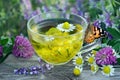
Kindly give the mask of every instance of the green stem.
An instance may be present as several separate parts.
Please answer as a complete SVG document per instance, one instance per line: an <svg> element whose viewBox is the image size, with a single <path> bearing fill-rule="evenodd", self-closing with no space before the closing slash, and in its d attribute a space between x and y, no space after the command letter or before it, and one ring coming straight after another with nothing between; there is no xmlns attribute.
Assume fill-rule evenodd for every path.
<svg viewBox="0 0 120 80"><path fill-rule="evenodd" d="M7 53L4 57L1 58L3 59L0 59L0 63L1 63L12 53L11 52Z"/></svg>

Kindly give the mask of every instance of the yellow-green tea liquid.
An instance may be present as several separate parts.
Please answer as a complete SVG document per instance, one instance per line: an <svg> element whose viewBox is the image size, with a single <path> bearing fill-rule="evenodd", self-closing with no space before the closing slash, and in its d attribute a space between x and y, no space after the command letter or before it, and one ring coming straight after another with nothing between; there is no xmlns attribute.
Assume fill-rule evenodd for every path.
<svg viewBox="0 0 120 80"><path fill-rule="evenodd" d="M46 41L45 36L43 36L37 35L28 31L30 40L34 48L34 49L38 56L47 62L51 64L58 65L66 63L72 59L78 52L81 48L83 43L83 33L82 31L78 32L79 31L81 26L79 25L78 24L76 28L78 29L77 33L71 34L73 35L58 36L52 35L54 36L51 36L55 38L52 40ZM35 27L31 28L34 30L32 31L39 32L39 30Z"/></svg>

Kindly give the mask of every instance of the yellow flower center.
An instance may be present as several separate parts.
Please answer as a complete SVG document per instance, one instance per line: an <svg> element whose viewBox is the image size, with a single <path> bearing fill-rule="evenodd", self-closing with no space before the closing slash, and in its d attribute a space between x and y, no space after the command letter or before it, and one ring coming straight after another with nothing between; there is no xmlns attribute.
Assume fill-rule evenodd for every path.
<svg viewBox="0 0 120 80"><path fill-rule="evenodd" d="M68 22L64 22L62 28L67 29L71 28L70 27L70 24Z"/></svg>
<svg viewBox="0 0 120 80"><path fill-rule="evenodd" d="M95 71L95 66L93 65L91 65L91 71L95 72L93 71Z"/></svg>
<svg viewBox="0 0 120 80"><path fill-rule="evenodd" d="M97 52L98 51L92 50L91 54L92 52L94 55L95 56Z"/></svg>
<svg viewBox="0 0 120 80"><path fill-rule="evenodd" d="M91 65L92 63L93 65L94 59L93 57L89 57L88 61Z"/></svg>
<svg viewBox="0 0 120 80"><path fill-rule="evenodd" d="M77 58L76 60L76 64L81 65L83 62L82 58Z"/></svg>
<svg viewBox="0 0 120 80"><path fill-rule="evenodd" d="M81 74L81 72L78 68L74 68L73 73L76 77L77 76Z"/></svg>
<svg viewBox="0 0 120 80"><path fill-rule="evenodd" d="M104 66L103 71L104 73L109 74L110 72L111 71L109 66Z"/></svg>

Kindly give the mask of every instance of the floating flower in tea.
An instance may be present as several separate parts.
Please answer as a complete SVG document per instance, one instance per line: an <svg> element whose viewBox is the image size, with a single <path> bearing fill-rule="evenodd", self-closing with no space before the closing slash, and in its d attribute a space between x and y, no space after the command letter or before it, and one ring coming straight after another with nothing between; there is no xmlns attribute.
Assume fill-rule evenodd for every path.
<svg viewBox="0 0 120 80"><path fill-rule="evenodd" d="M65 23L62 23L58 25L57 24L57 29L61 30L59 31L69 32L74 30L76 26L74 26L74 25L67 22L63 22Z"/></svg>

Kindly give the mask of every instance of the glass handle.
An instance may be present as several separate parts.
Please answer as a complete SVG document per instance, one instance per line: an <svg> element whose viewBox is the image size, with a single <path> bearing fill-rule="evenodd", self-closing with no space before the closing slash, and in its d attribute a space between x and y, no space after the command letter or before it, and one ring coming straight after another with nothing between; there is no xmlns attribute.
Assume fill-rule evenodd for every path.
<svg viewBox="0 0 120 80"><path fill-rule="evenodd" d="M83 54L89 52L95 48L101 45L101 39L98 39L98 40L90 44L83 46L79 53Z"/></svg>

